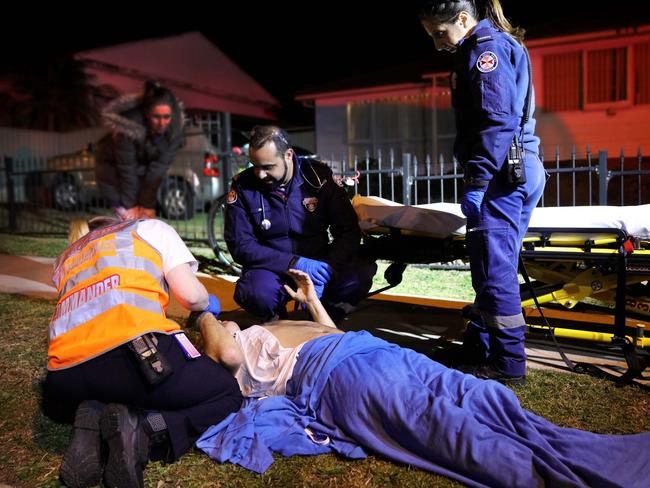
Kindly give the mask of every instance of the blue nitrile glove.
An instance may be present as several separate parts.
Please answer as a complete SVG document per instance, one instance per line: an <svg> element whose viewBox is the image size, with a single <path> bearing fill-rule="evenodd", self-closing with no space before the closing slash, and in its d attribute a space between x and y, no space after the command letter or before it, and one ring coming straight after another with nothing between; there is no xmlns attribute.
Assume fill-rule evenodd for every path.
<svg viewBox="0 0 650 488"><path fill-rule="evenodd" d="M485 189L471 189L473 190L466 191L461 201L461 210L464 215L469 219L473 219L477 218L480 214L480 210L481 206L485 193Z"/></svg>
<svg viewBox="0 0 650 488"><path fill-rule="evenodd" d="M331 279L332 269L327 263L309 258L299 257L293 267L308 274L312 280L316 289L318 289L319 284L322 287Z"/></svg>
<svg viewBox="0 0 650 488"><path fill-rule="evenodd" d="M216 318L220 312L221 311L221 307L219 299L215 296L211 294L209 296L208 294L209 301L208 305L206 307L203 311L204 312L208 312L212 313L215 317Z"/></svg>
<svg viewBox="0 0 650 488"><path fill-rule="evenodd" d="M323 284L318 284L314 283L314 289L316 294L319 299L319 301L322 297L324 290L325 285Z"/></svg>

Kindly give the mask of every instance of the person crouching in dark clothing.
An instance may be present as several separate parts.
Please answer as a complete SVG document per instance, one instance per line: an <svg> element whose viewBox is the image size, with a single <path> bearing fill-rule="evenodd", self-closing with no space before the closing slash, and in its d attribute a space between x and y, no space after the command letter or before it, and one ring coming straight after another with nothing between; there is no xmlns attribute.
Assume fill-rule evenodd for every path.
<svg viewBox="0 0 650 488"><path fill-rule="evenodd" d="M99 191L103 197L122 219L147 218L154 218L158 189L184 140L183 128L184 122L184 114L182 104L171 91L155 82L147 81L143 93L124 95L112 101L103 109L102 114L105 125L111 129L110 133L98 142L96 161L96 174Z"/></svg>

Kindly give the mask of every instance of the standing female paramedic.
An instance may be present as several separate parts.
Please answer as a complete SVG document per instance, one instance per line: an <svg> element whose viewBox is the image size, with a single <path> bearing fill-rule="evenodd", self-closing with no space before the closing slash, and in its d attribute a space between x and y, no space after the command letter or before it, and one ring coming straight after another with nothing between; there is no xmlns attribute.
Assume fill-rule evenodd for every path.
<svg viewBox="0 0 650 488"><path fill-rule="evenodd" d="M534 101L530 61L522 42L523 30L512 26L504 16L499 0L424 0L420 6L420 17L423 27L433 39L436 49L447 51L454 54L454 67L451 76L452 100L455 112L457 132L454 148L455 156L464 169L465 192L460 206L467 219L467 244L469 252L473 286L476 293L470 322L464 336L463 359L472 367L463 369L481 378L488 378L511 384L523 383L525 379L524 318L522 314L517 271L518 253L532 213L543 192L546 175L538 154L539 139L535 136Z"/></svg>

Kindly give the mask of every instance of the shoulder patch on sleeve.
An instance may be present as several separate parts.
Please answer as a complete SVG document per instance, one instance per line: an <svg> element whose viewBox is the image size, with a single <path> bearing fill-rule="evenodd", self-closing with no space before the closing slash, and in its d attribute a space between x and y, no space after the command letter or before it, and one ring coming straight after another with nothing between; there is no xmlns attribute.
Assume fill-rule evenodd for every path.
<svg viewBox="0 0 650 488"><path fill-rule="evenodd" d="M235 203L237 200L237 192L233 189L229 191L226 198L226 203L229 204Z"/></svg>
<svg viewBox="0 0 650 488"><path fill-rule="evenodd" d="M494 52L490 51L484 51L478 58L476 64L478 70L483 73L488 73L495 70L498 65L498 57Z"/></svg>

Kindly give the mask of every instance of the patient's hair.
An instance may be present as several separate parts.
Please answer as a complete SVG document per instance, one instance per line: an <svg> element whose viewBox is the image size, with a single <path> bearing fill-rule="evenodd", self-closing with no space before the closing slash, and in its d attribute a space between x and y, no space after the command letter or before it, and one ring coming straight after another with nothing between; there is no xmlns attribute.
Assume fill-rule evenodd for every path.
<svg viewBox="0 0 650 488"><path fill-rule="evenodd" d="M84 219L74 219L71 221L69 226L68 243L71 244L75 242L82 237L89 233L89 232L98 228L119 223L119 220L113 217L105 216L97 216L88 220Z"/></svg>

